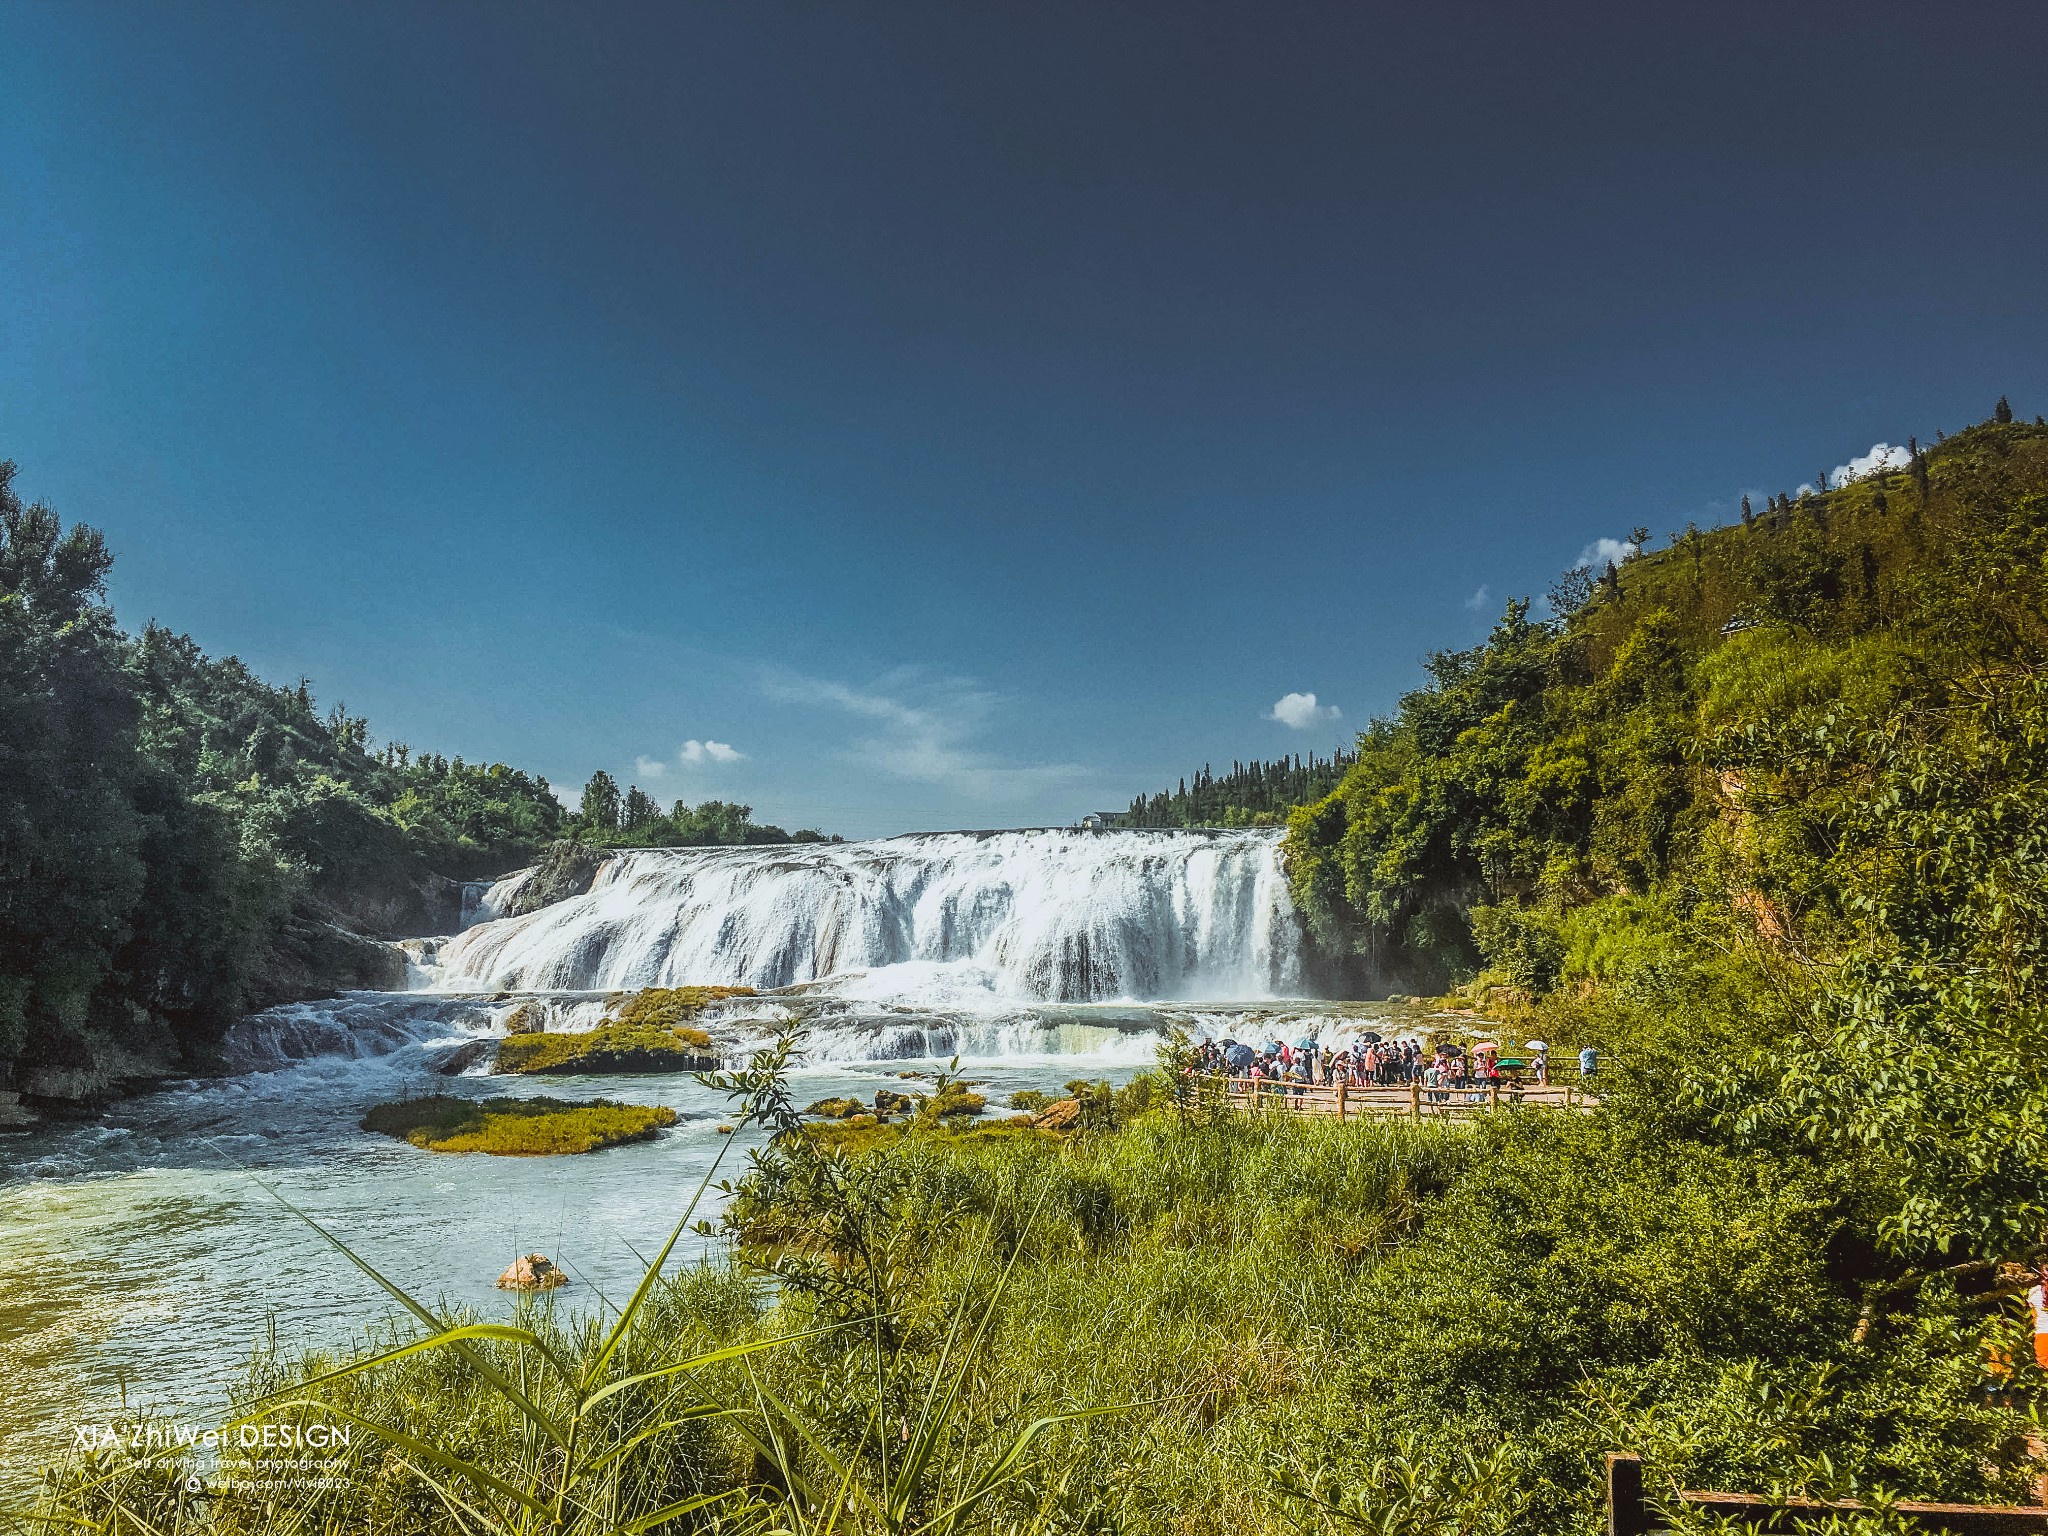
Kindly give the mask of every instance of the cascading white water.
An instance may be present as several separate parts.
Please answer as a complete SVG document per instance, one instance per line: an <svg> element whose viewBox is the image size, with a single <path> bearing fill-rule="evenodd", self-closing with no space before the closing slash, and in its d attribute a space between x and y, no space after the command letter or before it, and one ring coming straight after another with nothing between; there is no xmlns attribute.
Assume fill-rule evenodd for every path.
<svg viewBox="0 0 2048 1536"><path fill-rule="evenodd" d="M443 989L618 989L694 983L775 987L826 981L849 996L904 996L967 1002L976 996L1047 1001L1252 999L1290 994L1300 986L1300 931L1279 863L1279 834L1270 831L1097 833L1044 830L980 834L929 834L850 844L627 851L606 862L588 893L516 918L485 921L440 946L436 984ZM506 891L497 887L483 897L482 910L502 910Z"/></svg>

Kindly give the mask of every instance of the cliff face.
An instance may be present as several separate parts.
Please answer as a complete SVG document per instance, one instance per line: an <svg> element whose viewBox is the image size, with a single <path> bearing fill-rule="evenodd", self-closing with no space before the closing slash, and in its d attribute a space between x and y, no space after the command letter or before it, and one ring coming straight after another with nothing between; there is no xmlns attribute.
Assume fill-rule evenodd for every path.
<svg viewBox="0 0 2048 1536"><path fill-rule="evenodd" d="M536 862L531 873L519 883L498 915L507 917L520 916L589 891L597 871L610 855L608 851L571 839L562 839L551 844Z"/></svg>
<svg viewBox="0 0 2048 1536"><path fill-rule="evenodd" d="M406 964L403 952L391 943L353 931L310 905L293 912L276 937L264 965L250 978L243 1005L252 1012L287 1002L310 1000L348 990L395 990L405 985Z"/></svg>

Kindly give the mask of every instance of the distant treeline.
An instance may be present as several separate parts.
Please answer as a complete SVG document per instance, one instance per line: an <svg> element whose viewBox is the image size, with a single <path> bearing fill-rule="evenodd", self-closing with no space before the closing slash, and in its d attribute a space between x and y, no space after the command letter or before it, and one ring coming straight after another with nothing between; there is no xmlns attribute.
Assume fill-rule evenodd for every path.
<svg viewBox="0 0 2048 1536"><path fill-rule="evenodd" d="M792 834L777 826L754 823L751 806L718 800L705 801L693 807L679 798L665 812L654 798L632 785L621 795L618 784L606 771L598 770L585 785L572 833L578 840L600 846L667 847L839 842L843 839L806 828Z"/></svg>
<svg viewBox="0 0 2048 1536"><path fill-rule="evenodd" d="M1335 789L1357 757L1341 750L1326 758L1293 756L1271 761L1233 762L1228 773L1219 777L1206 764L1191 780L1182 779L1175 790L1135 797L1125 818L1128 825L1144 827L1254 826L1283 825L1291 808L1321 799Z"/></svg>

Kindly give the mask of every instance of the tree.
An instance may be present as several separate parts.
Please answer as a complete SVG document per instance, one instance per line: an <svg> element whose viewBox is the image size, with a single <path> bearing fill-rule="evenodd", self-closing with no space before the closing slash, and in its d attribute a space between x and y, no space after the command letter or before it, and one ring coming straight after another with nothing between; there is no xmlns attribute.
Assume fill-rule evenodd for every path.
<svg viewBox="0 0 2048 1536"><path fill-rule="evenodd" d="M90 1058L84 1047L116 946L124 941L146 876L139 850L143 832L133 804L139 707L132 684L121 668L111 616L99 602L110 561L101 534L80 524L66 531L47 505L24 506L10 486L17 466L0 462L0 761L7 769L0 781L0 1057L32 1052L40 1060L77 1063Z"/></svg>
<svg viewBox="0 0 2048 1536"><path fill-rule="evenodd" d="M2013 420L2013 414L2006 396L2001 395L1994 410L1993 420L2000 425L2010 424Z"/></svg>
<svg viewBox="0 0 2048 1536"><path fill-rule="evenodd" d="M613 832L619 830L622 817L622 801L616 781L602 769L593 774L583 790L579 818L590 829L601 832Z"/></svg>
<svg viewBox="0 0 2048 1536"><path fill-rule="evenodd" d="M661 811L656 802L636 785L629 788L624 805L622 824L623 830L633 831L649 825L661 818Z"/></svg>

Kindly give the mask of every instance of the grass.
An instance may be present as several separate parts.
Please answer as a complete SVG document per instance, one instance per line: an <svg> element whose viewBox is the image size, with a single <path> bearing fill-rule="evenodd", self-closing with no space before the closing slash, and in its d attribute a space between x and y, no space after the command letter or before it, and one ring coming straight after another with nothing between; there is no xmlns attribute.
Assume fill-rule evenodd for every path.
<svg viewBox="0 0 2048 1536"><path fill-rule="evenodd" d="M574 1102L544 1097L527 1099L501 1097L483 1100L440 1095L377 1105L360 1121L363 1129L402 1139L417 1147L440 1152L479 1152L497 1155L532 1156L591 1152L615 1145L652 1139L658 1130L675 1124L677 1114L667 1107L627 1105L605 1100Z"/></svg>
<svg viewBox="0 0 2048 1536"><path fill-rule="evenodd" d="M1363 1528L1388 1536L1574 1536L1597 1527L1599 1451L1620 1444L1656 1454L1663 1486L1771 1487L1783 1468L1807 1487L1806 1447L1849 1458L1909 1496L1987 1498L2006 1420L1973 1426L1984 1351L1974 1332L1893 1330L1850 1352L1848 1386L1814 1396L1807 1336L1837 1350L1854 1322L1857 1296L1828 1290L1833 1207L1812 1181L1767 1175L1746 1158L1588 1118L1506 1109L1459 1124L1183 1115L1123 1090L1109 1121L1058 1136L1013 1123L956 1126L920 1114L888 1126L806 1125L773 1072L776 1102L735 1117L772 1130L727 1204L727 1245L695 1272L649 1279L616 1324L526 1302L512 1328L412 1311L432 1335L394 1332L356 1360L268 1361L242 1412L376 1426L345 1455L336 1486L260 1508L214 1500L207 1536L296 1531L378 1536L638 1535L678 1510L705 1536L1083 1536L1323 1536ZM122 1522L107 1520L110 1467L67 1470L46 1497L108 1531L179 1530L168 1482L127 1465Z"/></svg>

